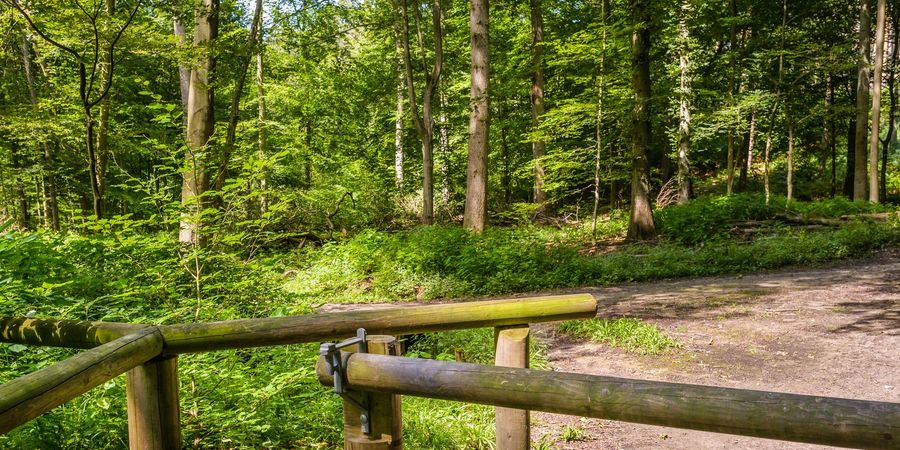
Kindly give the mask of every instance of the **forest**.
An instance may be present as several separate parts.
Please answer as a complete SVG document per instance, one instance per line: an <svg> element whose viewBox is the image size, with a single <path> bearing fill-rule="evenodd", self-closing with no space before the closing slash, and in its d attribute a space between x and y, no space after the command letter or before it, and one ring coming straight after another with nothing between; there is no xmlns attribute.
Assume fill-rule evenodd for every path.
<svg viewBox="0 0 900 450"><path fill-rule="evenodd" d="M900 244L898 127L900 118L900 2L884 0L418 0L0 0L0 315L160 324L299 315L348 304L426 302L714 275L736 276L785 267L804 267L869 256ZM303 345L184 355L180 362L183 445L193 448L339 448L341 403L315 380L316 347ZM2 448L121 448L127 446L124 380L114 380L0 438ZM493 408L404 397L404 436L408 448L494 448ZM579 326L568 322L554 330L577 339L590 338L648 358L683 348L652 323L628 318ZM409 353L422 358L492 362L490 329L439 333L409 342ZM70 356L75 351L0 344L0 381L7 381ZM535 442L537 449L582 437L574 427ZM536 342L531 366L549 368L549 349Z"/></svg>

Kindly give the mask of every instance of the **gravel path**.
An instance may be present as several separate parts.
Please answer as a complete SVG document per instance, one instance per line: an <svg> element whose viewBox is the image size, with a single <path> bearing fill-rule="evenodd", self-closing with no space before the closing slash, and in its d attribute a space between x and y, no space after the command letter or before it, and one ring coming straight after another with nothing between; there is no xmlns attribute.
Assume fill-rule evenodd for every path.
<svg viewBox="0 0 900 450"><path fill-rule="evenodd" d="M639 356L597 344L575 340L555 332L551 325L538 327L549 347L549 357L554 370L624 377L895 402L900 402L900 251L892 249L861 260L844 261L823 267L794 269L747 276L718 277L613 286L566 291L594 293L601 302L600 316L634 316L656 325L683 344L683 349L661 356ZM534 438L552 442L557 449L812 449L825 447L600 420L534 413ZM561 436L567 426L569 437L580 435L578 440L565 441Z"/></svg>

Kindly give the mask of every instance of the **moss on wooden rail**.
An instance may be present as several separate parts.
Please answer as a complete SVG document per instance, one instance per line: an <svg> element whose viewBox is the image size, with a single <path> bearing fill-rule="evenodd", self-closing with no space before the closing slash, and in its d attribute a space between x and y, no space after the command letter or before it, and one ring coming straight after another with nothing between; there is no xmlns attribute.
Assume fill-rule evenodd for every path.
<svg viewBox="0 0 900 450"><path fill-rule="evenodd" d="M325 313L301 316L235 320L218 322L159 326L165 342L164 353L171 354L249 347L326 341L354 335L357 328L362 327L372 334L398 335L468 328L488 327L592 317L596 314L597 302L590 294L567 295L401 307L383 309ZM90 322L54 321L13 318L0 318L0 342L72 347L96 345L133 331L137 325Z"/></svg>
<svg viewBox="0 0 900 450"><path fill-rule="evenodd" d="M76 348L92 348L109 342L148 327L147 325L106 322L76 321L18 317L0 317L0 341L5 342L45 346Z"/></svg>
<svg viewBox="0 0 900 450"><path fill-rule="evenodd" d="M381 392L467 402L656 425L836 446L890 449L900 449L900 404L639 380L571 373L552 372L366 354L348 355L346 377L349 388L361 391ZM320 359L317 370L320 381L327 386L333 382L325 370L325 361Z"/></svg>
<svg viewBox="0 0 900 450"><path fill-rule="evenodd" d="M85 351L65 360L0 385L0 435L30 420L159 355L163 346L162 334L156 328L146 328L90 350Z"/></svg>

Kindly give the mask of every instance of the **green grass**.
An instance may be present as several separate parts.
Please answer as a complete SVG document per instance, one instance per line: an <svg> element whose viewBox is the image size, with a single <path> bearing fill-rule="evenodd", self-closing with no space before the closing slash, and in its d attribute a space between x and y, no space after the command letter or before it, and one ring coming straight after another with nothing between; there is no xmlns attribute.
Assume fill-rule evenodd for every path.
<svg viewBox="0 0 900 450"><path fill-rule="evenodd" d="M585 339L623 349L629 352L644 355L656 355L680 347L679 343L667 335L655 325L644 322L636 318L618 318L616 319L597 319L568 321L560 324L560 330L573 336Z"/></svg>

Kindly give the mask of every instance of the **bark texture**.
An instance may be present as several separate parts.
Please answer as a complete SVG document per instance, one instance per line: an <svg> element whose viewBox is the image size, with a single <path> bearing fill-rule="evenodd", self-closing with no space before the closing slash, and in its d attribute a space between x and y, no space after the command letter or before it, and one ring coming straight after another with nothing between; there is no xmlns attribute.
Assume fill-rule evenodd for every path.
<svg viewBox="0 0 900 450"><path fill-rule="evenodd" d="M635 97L633 123L631 215L627 238L632 241L651 239L657 236L650 201L650 188L648 156L651 140L650 103L651 97L650 62L649 56L651 41L649 0L632 0L633 33L632 38L632 78Z"/></svg>
<svg viewBox="0 0 900 450"><path fill-rule="evenodd" d="M485 229L487 217L487 190L490 116L489 107L489 0L472 0L470 14L471 46L471 82L470 93L471 109L469 127L466 199L464 217L464 226L469 230L480 233Z"/></svg>
<svg viewBox="0 0 900 450"><path fill-rule="evenodd" d="M218 33L218 22L219 4L218 0L205 0L195 13L195 27L194 44L205 51L196 68L192 69L187 106L187 147L185 157L185 170L183 174L182 203L187 210L182 218L179 237L182 243L203 244L200 233L201 215L205 203L203 196L209 188L210 181L207 166L210 141L214 131L214 89L211 83L211 77L215 70L215 59L209 50L210 44L215 41Z"/></svg>

